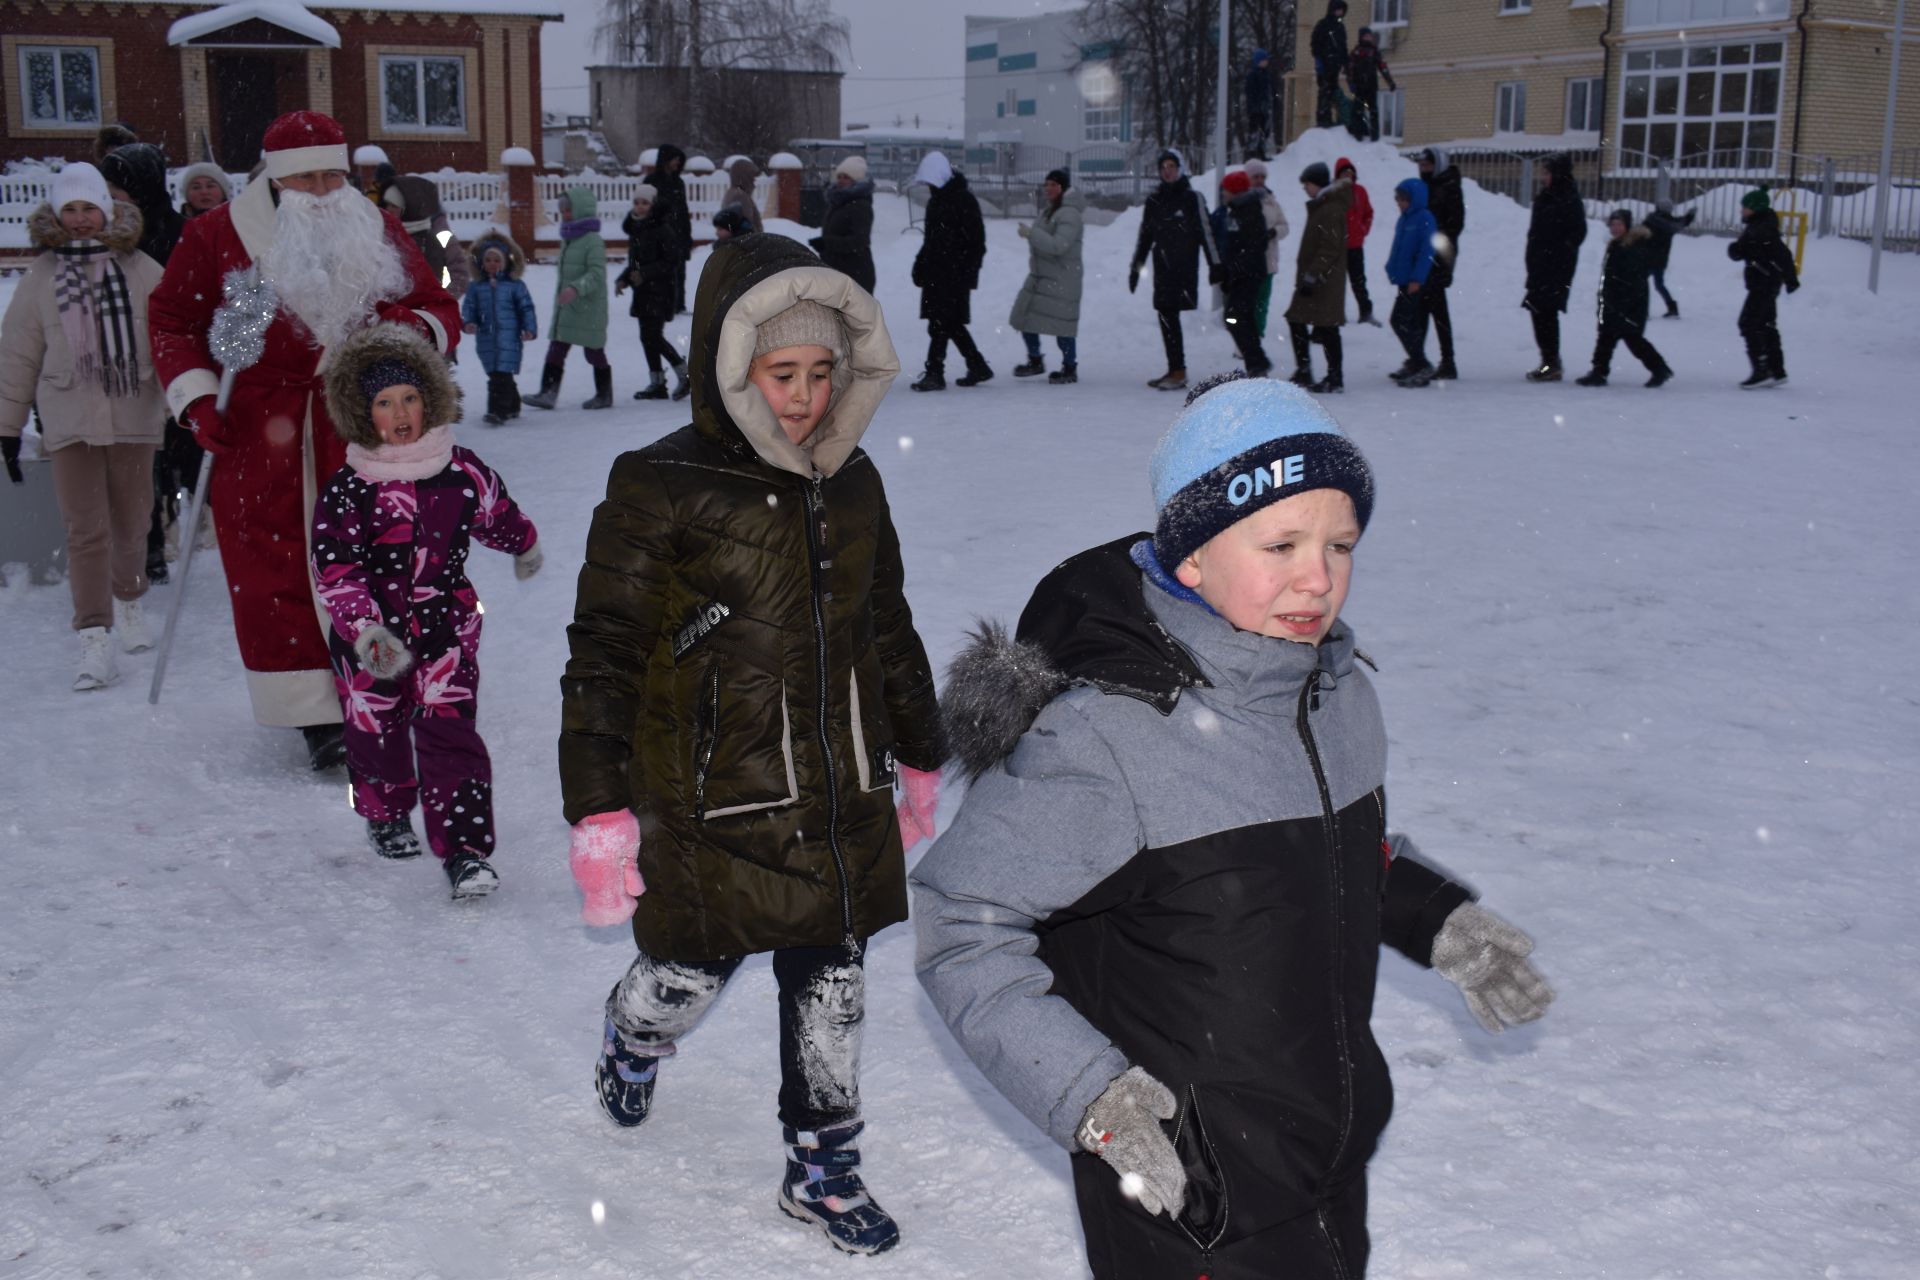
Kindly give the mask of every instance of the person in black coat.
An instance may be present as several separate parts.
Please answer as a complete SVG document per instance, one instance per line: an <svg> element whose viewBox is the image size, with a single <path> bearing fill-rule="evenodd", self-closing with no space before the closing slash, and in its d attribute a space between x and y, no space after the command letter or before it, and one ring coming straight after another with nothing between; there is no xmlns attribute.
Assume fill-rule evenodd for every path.
<svg viewBox="0 0 1920 1280"><path fill-rule="evenodd" d="M643 350L650 374L650 384L633 395L636 400L663 400L669 397L662 362L674 369L676 384L671 397L677 400L689 396L691 387L685 360L664 335L664 325L674 317L677 300L674 292L677 275L685 266L676 234L668 221L668 211L654 187L644 183L637 187L632 210L622 222L629 244L627 265L615 282L616 294L630 287L633 291L629 314L638 320Z"/></svg>
<svg viewBox="0 0 1920 1280"><path fill-rule="evenodd" d="M1790 294L1800 287L1793 255L1781 238L1777 215L1771 210L1768 192L1763 188L1748 192L1741 200L1742 233L1728 248L1728 258L1745 263L1744 282L1748 293L1738 321L1752 367L1751 375L1739 385L1745 390L1779 387L1788 381L1777 321L1777 301L1783 287Z"/></svg>
<svg viewBox="0 0 1920 1280"><path fill-rule="evenodd" d="M1252 188L1250 176L1239 170L1228 173L1223 180L1224 209L1231 231L1227 248L1222 251L1225 298L1224 319L1249 376L1266 376L1273 367L1261 344L1258 326L1259 287L1266 278L1266 248L1273 231L1268 227L1261 194Z"/></svg>
<svg viewBox="0 0 1920 1280"><path fill-rule="evenodd" d="M1457 378L1448 291L1454 279L1466 214L1460 174L1443 147L1429 147L1418 155L1418 169L1428 188L1428 210L1433 214L1442 243L1437 244L1432 269L1423 290L1425 303L1437 336L1440 358L1431 380L1452 380Z"/></svg>
<svg viewBox="0 0 1920 1280"><path fill-rule="evenodd" d="M1558 381L1562 378L1559 335L1559 315L1566 310L1580 250L1587 233L1585 209L1573 177L1571 157L1561 153L1545 160L1545 183L1534 197L1525 250L1526 280L1523 306L1530 310L1541 363L1526 375L1531 382Z"/></svg>
<svg viewBox="0 0 1920 1280"><path fill-rule="evenodd" d="M1397 90L1397 86L1378 48L1372 27L1362 27L1346 67L1348 82L1353 98L1348 130L1356 140L1380 141L1380 129L1377 100L1380 82L1383 78L1389 90Z"/></svg>
<svg viewBox="0 0 1920 1280"><path fill-rule="evenodd" d="M1249 69L1244 80L1244 89L1247 119L1248 152L1266 159L1269 127L1274 95L1269 52L1264 49L1255 49L1252 55Z"/></svg>
<svg viewBox="0 0 1920 1280"><path fill-rule="evenodd" d="M1665 318L1678 318L1679 314L1677 303L1666 287L1664 277L1670 258L1673 236L1692 225L1696 216L1693 210L1680 217L1674 214L1672 201L1664 199L1656 202L1655 209L1645 220L1644 225L1652 235L1652 283L1666 304Z"/></svg>
<svg viewBox="0 0 1920 1280"><path fill-rule="evenodd" d="M1644 227L1634 227L1631 212L1625 208L1613 210L1608 219L1610 238L1602 262L1602 278L1598 301L1598 333L1591 372L1576 380L1580 386L1606 386L1614 349L1621 341L1647 368L1651 376L1645 385L1655 389L1673 378L1672 370L1644 334L1650 299L1648 279L1652 269L1652 234Z"/></svg>
<svg viewBox="0 0 1920 1280"><path fill-rule="evenodd" d="M929 348L924 376L909 386L915 391L945 390L944 365L949 339L964 358L968 370L955 383L967 388L988 381L994 375L969 333L971 292L977 287L986 248L984 224L978 201L970 192L964 175L954 171L944 152L930 151L923 157L915 178L932 188L926 209L923 243L912 268L912 282L921 289L920 317L928 322Z"/></svg>
<svg viewBox="0 0 1920 1280"><path fill-rule="evenodd" d="M822 223L821 233L809 242L825 264L843 272L871 294L876 288L876 274L871 248L874 185L869 178L866 159L859 156L847 156L834 171L834 184L826 193L827 211Z"/></svg>
<svg viewBox="0 0 1920 1280"><path fill-rule="evenodd" d="M1199 292L1198 254L1204 253L1209 266L1209 278L1218 281L1221 261L1214 243L1204 202L1184 174L1184 161L1179 152L1169 149L1159 156L1160 185L1147 197L1129 273L1129 292L1136 291L1142 267L1151 253L1153 266L1153 305L1158 315L1168 366L1167 372L1147 385L1163 390L1183 390L1187 384L1180 312L1197 309Z"/></svg>
<svg viewBox="0 0 1920 1280"><path fill-rule="evenodd" d="M1310 51L1313 58L1317 85L1316 126L1329 127L1338 123L1337 99L1339 78L1346 69L1349 58L1348 38L1343 20L1348 8L1347 0L1329 0L1326 14L1314 27L1310 35Z"/></svg>
<svg viewBox="0 0 1920 1280"><path fill-rule="evenodd" d="M657 192L657 204L662 207L664 220L675 236L680 256L674 279L674 293L676 313L686 312L686 264L692 253L692 223L682 172L686 158L684 151L673 144L662 144L657 148L655 166L646 180Z"/></svg>

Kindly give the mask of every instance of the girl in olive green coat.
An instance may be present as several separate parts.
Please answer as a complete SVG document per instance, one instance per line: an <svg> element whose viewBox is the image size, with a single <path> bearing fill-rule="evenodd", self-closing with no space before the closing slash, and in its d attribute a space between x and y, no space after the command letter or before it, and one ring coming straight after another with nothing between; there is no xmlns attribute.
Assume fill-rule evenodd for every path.
<svg viewBox="0 0 1920 1280"><path fill-rule="evenodd" d="M932 673L904 597L901 554L877 468L857 444L900 366L874 299L788 238L762 233L722 242L699 278L690 361L694 423L616 461L590 529L564 676L560 772L575 873L591 925L631 919L640 954L610 995L597 1081L602 1105L616 1123L637 1126L649 1114L657 1066L694 1027L747 954L770 951L780 991L781 1120L789 1159L780 1204L847 1252L877 1253L898 1243L898 1229L860 1184L856 1138L862 1127L857 1085L866 939L907 916L902 840L930 834L943 747Z"/></svg>
<svg viewBox="0 0 1920 1280"><path fill-rule="evenodd" d="M554 409L566 358L572 344L582 346L594 374L595 395L580 406L584 409L605 409L612 405L612 371L604 350L608 324L608 290L606 274L606 249L597 214L597 200L590 187L574 186L559 200L562 245L558 265L551 337L539 392L522 397L525 404L544 409Z"/></svg>

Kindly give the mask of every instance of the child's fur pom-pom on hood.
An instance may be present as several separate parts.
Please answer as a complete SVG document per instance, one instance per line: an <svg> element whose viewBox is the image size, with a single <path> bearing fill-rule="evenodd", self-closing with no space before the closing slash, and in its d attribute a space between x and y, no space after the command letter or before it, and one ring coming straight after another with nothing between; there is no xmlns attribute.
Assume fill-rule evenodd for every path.
<svg viewBox="0 0 1920 1280"><path fill-rule="evenodd" d="M1042 709L1070 685L1069 677L1058 669L1039 645L1010 637L1002 623L983 620L949 666L940 707L954 761L971 782L1005 759Z"/></svg>
<svg viewBox="0 0 1920 1280"><path fill-rule="evenodd" d="M377 363L392 361L404 364L417 374L424 406L423 431L456 422L461 416L461 394L441 353L421 333L401 324L381 323L359 330L331 350L331 362L325 377L326 403L335 431L345 442L373 450L383 443L372 421L370 404L361 387L362 376Z"/></svg>

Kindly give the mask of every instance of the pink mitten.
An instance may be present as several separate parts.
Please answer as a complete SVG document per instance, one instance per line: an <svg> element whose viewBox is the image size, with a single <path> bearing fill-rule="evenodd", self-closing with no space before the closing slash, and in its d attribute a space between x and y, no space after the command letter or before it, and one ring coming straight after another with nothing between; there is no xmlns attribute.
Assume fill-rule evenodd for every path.
<svg viewBox="0 0 1920 1280"><path fill-rule="evenodd" d="M582 916L584 922L595 927L617 924L630 919L645 888L636 863L640 835L637 819L629 809L588 816L572 828L570 859L571 871L584 897Z"/></svg>
<svg viewBox="0 0 1920 1280"><path fill-rule="evenodd" d="M936 836L935 820L941 775L940 769L926 773L901 764L899 771L902 798L897 805L897 817L901 833L903 851L910 850L923 838L931 840Z"/></svg>

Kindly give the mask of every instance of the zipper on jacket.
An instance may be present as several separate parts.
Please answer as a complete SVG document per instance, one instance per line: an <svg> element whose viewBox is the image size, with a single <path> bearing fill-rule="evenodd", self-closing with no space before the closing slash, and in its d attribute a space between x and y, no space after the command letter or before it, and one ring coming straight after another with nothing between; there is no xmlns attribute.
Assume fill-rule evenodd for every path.
<svg viewBox="0 0 1920 1280"><path fill-rule="evenodd" d="M1342 1078L1342 1116L1338 1140L1328 1164L1329 1171L1338 1167L1350 1140L1354 1106L1354 1079L1344 987L1345 954L1344 943L1345 928L1344 889L1340 874L1339 837L1336 816L1323 765L1309 722L1309 709L1319 707L1319 684L1323 671L1317 667L1307 677L1297 702L1296 729L1308 756L1322 806L1322 822L1334 901L1332 991Z"/></svg>
<svg viewBox="0 0 1920 1280"><path fill-rule="evenodd" d="M1180 1133L1187 1119L1191 1118L1203 1149L1212 1162L1213 1168L1218 1171L1221 1200L1221 1213L1218 1228L1209 1240L1201 1241L1182 1219L1175 1218L1175 1222L1194 1245L1202 1250L1202 1267L1210 1272L1212 1251L1225 1235L1231 1215L1230 1191L1225 1178L1224 1169L1198 1110L1197 1093L1193 1083L1186 1085L1187 1107L1176 1130L1173 1140L1177 1148Z"/></svg>
<svg viewBox="0 0 1920 1280"><path fill-rule="evenodd" d="M1347 1280L1349 1274L1342 1251L1328 1223L1325 1207L1318 1207L1315 1212L1316 1224L1326 1244L1330 1258L1333 1264L1336 1280Z"/></svg>
<svg viewBox="0 0 1920 1280"><path fill-rule="evenodd" d="M717 662L710 670L707 690L701 701L697 724L699 732L705 740L705 746L699 757L694 790L694 817L697 822L705 819L704 790L709 777L712 763L717 747L718 725L719 668Z"/></svg>
<svg viewBox="0 0 1920 1280"><path fill-rule="evenodd" d="M824 596L823 573L832 563L826 556L828 533L820 477L815 476L807 489L806 527L810 582L810 597L815 633L818 707L816 728L826 774L828 793L828 846L839 878L844 940L849 957L858 957L861 951L855 937L849 878L838 838L838 791L829 733L830 691L828 669L828 645L822 605Z"/></svg>

